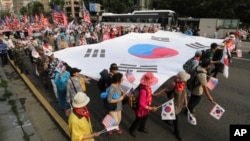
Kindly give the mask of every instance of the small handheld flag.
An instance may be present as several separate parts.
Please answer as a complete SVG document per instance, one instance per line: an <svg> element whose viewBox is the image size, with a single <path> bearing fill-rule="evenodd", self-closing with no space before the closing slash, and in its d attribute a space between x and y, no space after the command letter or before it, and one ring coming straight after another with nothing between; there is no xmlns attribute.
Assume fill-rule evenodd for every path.
<svg viewBox="0 0 250 141"><path fill-rule="evenodd" d="M102 123L105 127L106 128L111 127L116 124L116 122L114 118L108 114L107 114L103 120Z"/></svg>
<svg viewBox="0 0 250 141"><path fill-rule="evenodd" d="M196 119L191 113L188 108L189 107L186 107L188 111L187 117L187 121L191 124L193 125L197 125L197 120Z"/></svg>
<svg viewBox="0 0 250 141"><path fill-rule="evenodd" d="M210 112L210 115L216 119L219 120L221 118L225 111L226 110L219 105L220 104L215 103L215 104L212 108Z"/></svg>
<svg viewBox="0 0 250 141"><path fill-rule="evenodd" d="M175 115L174 100L175 99L172 99L168 101L163 104L162 105L162 112L161 114L162 120L172 120L176 119Z"/></svg>
<svg viewBox="0 0 250 141"><path fill-rule="evenodd" d="M213 77L210 77L209 82L208 80L207 87L211 90L212 90L216 87L218 83L218 79Z"/></svg>
<svg viewBox="0 0 250 141"><path fill-rule="evenodd" d="M62 73L62 72L65 68L65 66L64 66L62 61L60 61L56 67L56 69L55 70L60 73Z"/></svg>
<svg viewBox="0 0 250 141"><path fill-rule="evenodd" d="M133 83L135 81L135 77L133 73L131 72L134 70L127 70L125 75L127 79L130 83Z"/></svg>

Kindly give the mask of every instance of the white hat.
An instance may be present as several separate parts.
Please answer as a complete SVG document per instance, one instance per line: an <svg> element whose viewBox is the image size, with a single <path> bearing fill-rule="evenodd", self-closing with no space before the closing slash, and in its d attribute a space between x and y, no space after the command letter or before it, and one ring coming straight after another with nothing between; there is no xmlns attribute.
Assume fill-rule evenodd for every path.
<svg viewBox="0 0 250 141"><path fill-rule="evenodd" d="M235 39L235 35L231 34L229 37L232 39Z"/></svg>
<svg viewBox="0 0 250 141"><path fill-rule="evenodd" d="M189 74L184 71L180 71L179 73L178 71L177 78L181 80L179 81L184 81L185 82L190 79L190 74Z"/></svg>
<svg viewBox="0 0 250 141"><path fill-rule="evenodd" d="M81 92L77 92L77 93L74 97L73 101L72 106L76 108L80 108L85 106L89 103L90 99L85 93Z"/></svg>

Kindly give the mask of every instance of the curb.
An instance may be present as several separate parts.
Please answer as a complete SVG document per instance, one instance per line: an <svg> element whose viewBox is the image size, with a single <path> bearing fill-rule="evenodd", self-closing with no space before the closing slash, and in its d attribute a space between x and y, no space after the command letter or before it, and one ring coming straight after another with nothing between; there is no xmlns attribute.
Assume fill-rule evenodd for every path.
<svg viewBox="0 0 250 141"><path fill-rule="evenodd" d="M40 102L45 109L52 117L60 127L65 134L69 137L70 137L70 134L68 129L68 125L63 119L54 109L49 103L38 90L32 83L25 74L21 74L19 68L15 66L13 61L9 59L10 60L8 60L11 65L16 71L22 79L32 92L35 96Z"/></svg>

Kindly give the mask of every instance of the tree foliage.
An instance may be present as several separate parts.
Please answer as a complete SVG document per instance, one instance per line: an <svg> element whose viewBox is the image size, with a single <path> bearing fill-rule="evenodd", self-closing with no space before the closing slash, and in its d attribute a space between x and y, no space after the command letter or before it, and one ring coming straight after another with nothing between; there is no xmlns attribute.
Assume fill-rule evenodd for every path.
<svg viewBox="0 0 250 141"><path fill-rule="evenodd" d="M20 14L22 14L23 15L28 13L28 8L26 7L22 7L20 10Z"/></svg>
<svg viewBox="0 0 250 141"><path fill-rule="evenodd" d="M32 7L32 15L37 14L45 13L44 12L44 7L42 3L38 1L34 1L36 2L33 2Z"/></svg>

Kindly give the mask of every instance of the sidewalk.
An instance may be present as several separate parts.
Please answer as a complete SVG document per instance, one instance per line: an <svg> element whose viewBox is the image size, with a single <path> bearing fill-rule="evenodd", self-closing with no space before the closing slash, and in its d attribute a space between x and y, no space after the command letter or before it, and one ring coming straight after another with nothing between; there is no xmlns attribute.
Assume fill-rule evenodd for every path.
<svg viewBox="0 0 250 141"><path fill-rule="evenodd" d="M2 67L0 67L0 119L0 137L1 141L41 141L32 124L30 121L19 100L17 97L10 88L8 82L7 78L4 72Z"/></svg>

